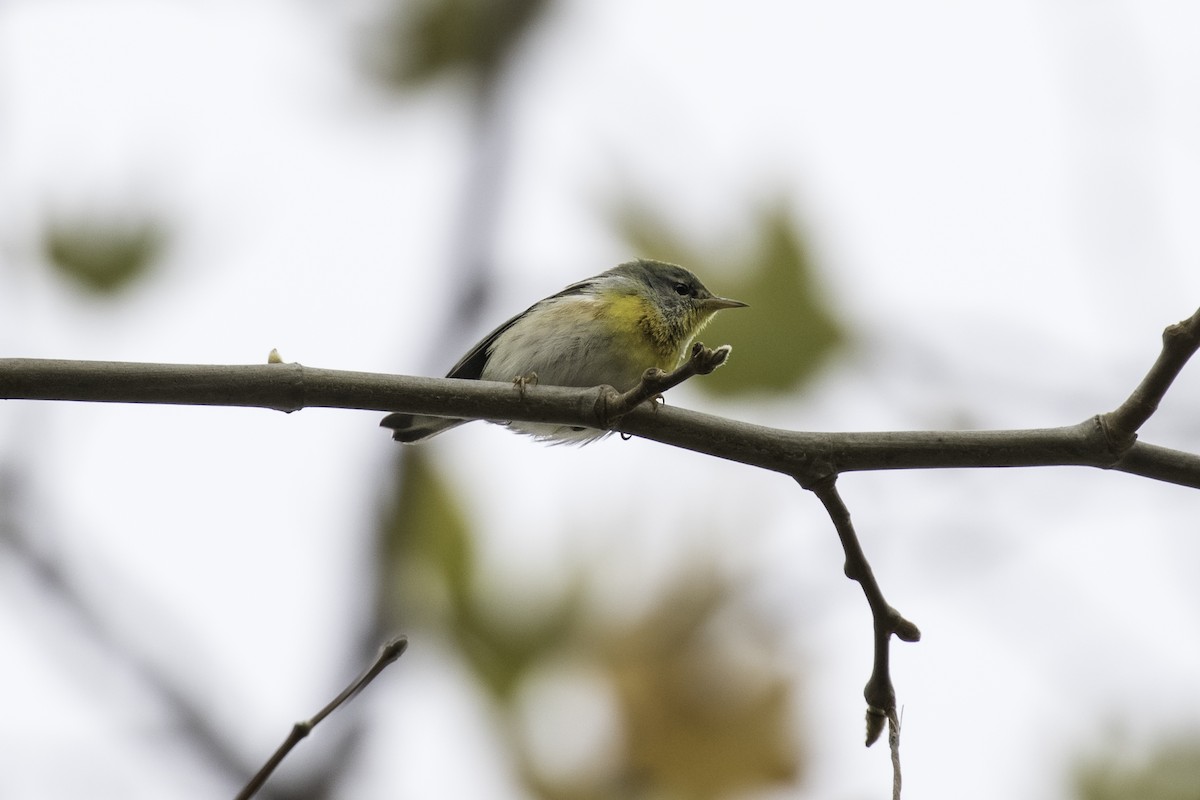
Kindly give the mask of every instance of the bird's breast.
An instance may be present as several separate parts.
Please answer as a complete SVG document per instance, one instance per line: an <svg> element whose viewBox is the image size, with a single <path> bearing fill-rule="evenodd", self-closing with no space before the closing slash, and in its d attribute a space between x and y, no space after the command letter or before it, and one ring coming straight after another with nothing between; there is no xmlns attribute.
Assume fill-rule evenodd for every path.
<svg viewBox="0 0 1200 800"><path fill-rule="evenodd" d="M680 343L671 341L645 302L635 296L574 295L539 304L498 337L491 350L482 377L486 380L507 380L537 372L539 384L575 386L611 385L621 390L632 388L647 368L673 369L678 363Z"/></svg>

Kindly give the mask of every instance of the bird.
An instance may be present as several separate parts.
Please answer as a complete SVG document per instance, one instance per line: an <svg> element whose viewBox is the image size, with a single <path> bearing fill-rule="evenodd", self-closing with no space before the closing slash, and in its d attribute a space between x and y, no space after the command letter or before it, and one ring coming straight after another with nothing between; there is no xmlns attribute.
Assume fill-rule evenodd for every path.
<svg viewBox="0 0 1200 800"><path fill-rule="evenodd" d="M574 387L611 386L621 392L636 386L647 368L671 371L681 364L693 339L719 310L746 307L746 303L712 294L692 272L678 265L641 257L572 284L507 320L470 349L446 374L449 378ZM470 420L398 412L384 417L380 426L391 429L395 440L415 444ZM550 443L585 443L607 436L610 431L542 423L507 422L511 429Z"/></svg>

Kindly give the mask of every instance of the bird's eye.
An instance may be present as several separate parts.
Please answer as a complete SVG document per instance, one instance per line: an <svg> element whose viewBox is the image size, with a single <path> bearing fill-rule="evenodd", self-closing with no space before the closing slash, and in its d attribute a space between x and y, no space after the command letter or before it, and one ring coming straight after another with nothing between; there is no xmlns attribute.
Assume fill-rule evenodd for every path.
<svg viewBox="0 0 1200 800"><path fill-rule="evenodd" d="M681 296L689 296L691 293L691 288L687 284L683 283L679 283L674 286L675 292Z"/></svg>

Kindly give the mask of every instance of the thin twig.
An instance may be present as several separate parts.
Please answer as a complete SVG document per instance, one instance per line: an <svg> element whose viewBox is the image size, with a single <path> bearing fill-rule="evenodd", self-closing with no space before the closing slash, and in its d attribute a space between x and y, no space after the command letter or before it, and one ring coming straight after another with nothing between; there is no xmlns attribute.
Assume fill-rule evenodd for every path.
<svg viewBox="0 0 1200 800"><path fill-rule="evenodd" d="M1116 410L1100 416L1101 424L1108 434L1115 448L1122 451L1132 445L1140 428L1154 413L1175 379L1189 360L1200 348L1200 309L1189 318L1164 329L1162 337L1162 348L1157 359L1141 382L1130 395Z"/></svg>
<svg viewBox="0 0 1200 800"><path fill-rule="evenodd" d="M864 696L868 705L866 716L867 726L866 745L870 746L878 739L885 723L895 713L896 701L889 668L890 637L894 634L904 641L915 642L920 640L920 629L888 604L863 551L852 523L849 511L836 488L836 476L830 475L812 484L801 483L804 488L811 490L824 505L836 529L845 554L844 571L847 577L859 583L865 595L872 613L874 637L874 655L872 673L864 689Z"/></svg>
<svg viewBox="0 0 1200 800"><path fill-rule="evenodd" d="M894 709L888 716L889 736L889 746L893 770L893 790L892 794L893 800L900 800L902 787L902 775L900 759L900 720Z"/></svg>
<svg viewBox="0 0 1200 800"><path fill-rule="evenodd" d="M255 795L282 761L299 742L308 736L312 729L343 704L349 701L371 682L388 666L399 658L407 648L407 637L399 636L387 642L381 647L375 660L363 673L346 687L342 692L310 719L296 723L287 738L236 796L236 800L247 800Z"/></svg>
<svg viewBox="0 0 1200 800"><path fill-rule="evenodd" d="M610 391L602 391L596 402L596 415L605 428L647 400L657 397L694 376L709 374L726 362L732 350L731 346L724 345L712 350L697 341L693 346L689 358L677 368L669 373L656 368L646 369L638 384L625 392L619 393L611 387L602 387Z"/></svg>

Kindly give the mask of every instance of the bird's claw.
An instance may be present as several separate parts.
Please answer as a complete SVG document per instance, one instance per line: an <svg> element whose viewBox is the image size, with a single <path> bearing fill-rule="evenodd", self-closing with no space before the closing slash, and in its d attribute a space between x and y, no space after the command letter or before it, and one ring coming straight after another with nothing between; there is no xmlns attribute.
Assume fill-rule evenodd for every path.
<svg viewBox="0 0 1200 800"><path fill-rule="evenodd" d="M513 379L513 384L517 389L522 399L524 399L526 387L538 385L538 376L536 372L531 372L518 376Z"/></svg>

